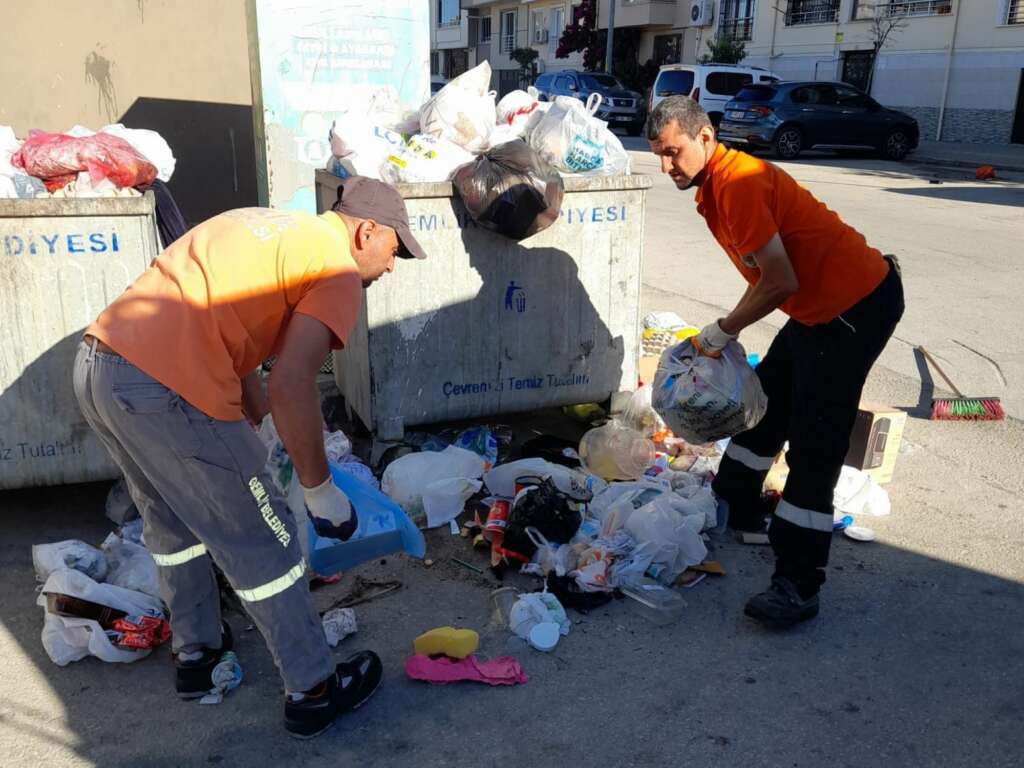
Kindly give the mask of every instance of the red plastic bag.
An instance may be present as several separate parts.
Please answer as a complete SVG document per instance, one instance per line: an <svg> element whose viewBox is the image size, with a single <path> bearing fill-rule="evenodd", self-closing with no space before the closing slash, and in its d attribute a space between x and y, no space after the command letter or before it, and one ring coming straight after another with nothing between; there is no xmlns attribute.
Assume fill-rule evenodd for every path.
<svg viewBox="0 0 1024 768"><path fill-rule="evenodd" d="M42 179L50 192L59 189L75 179L79 172L87 171L94 183L108 177L116 187L130 187L150 185L157 175L157 168L127 142L119 137L102 133L81 137L33 130L17 152L11 158L12 165L35 177Z"/></svg>

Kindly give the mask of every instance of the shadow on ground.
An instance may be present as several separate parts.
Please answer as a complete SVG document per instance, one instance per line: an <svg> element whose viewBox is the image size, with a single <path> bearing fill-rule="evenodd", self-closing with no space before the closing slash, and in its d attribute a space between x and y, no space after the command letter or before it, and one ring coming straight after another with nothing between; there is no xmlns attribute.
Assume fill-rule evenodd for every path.
<svg viewBox="0 0 1024 768"><path fill-rule="evenodd" d="M995 205L1019 207L1024 206L1024 189L1019 185L999 185L993 184L989 186L932 186L920 188L891 188L884 191L897 194L914 196L939 200L946 200L987 205Z"/></svg>

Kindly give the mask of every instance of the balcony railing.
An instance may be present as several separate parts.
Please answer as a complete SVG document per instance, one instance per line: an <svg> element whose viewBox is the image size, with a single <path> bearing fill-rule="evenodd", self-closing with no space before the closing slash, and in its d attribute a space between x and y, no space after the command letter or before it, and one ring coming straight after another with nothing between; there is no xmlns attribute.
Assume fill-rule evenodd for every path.
<svg viewBox="0 0 1024 768"><path fill-rule="evenodd" d="M885 12L889 16L918 16L943 15L951 13L952 7L952 0L890 0Z"/></svg>
<svg viewBox="0 0 1024 768"><path fill-rule="evenodd" d="M833 23L838 19L839 0L825 0L825 2L797 2L790 0L784 23L788 26L827 23Z"/></svg>
<svg viewBox="0 0 1024 768"><path fill-rule="evenodd" d="M739 41L750 41L752 38L752 32L754 20L753 16L739 18L722 18L719 25L719 30L718 34L728 39Z"/></svg>
<svg viewBox="0 0 1024 768"><path fill-rule="evenodd" d="M500 51L503 53L509 53L515 49L516 35L512 33L500 36Z"/></svg>
<svg viewBox="0 0 1024 768"><path fill-rule="evenodd" d="M440 20L438 27L441 28L448 28L458 26L461 24L462 16L461 12L453 17Z"/></svg>
<svg viewBox="0 0 1024 768"><path fill-rule="evenodd" d="M1010 0L1007 11L1007 17L1006 24L1011 25L1024 24L1024 0Z"/></svg>

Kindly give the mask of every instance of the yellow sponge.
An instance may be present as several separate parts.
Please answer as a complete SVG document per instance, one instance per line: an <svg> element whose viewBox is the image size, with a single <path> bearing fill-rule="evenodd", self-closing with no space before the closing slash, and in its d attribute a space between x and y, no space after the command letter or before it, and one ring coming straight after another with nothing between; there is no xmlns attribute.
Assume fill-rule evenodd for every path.
<svg viewBox="0 0 1024 768"><path fill-rule="evenodd" d="M456 659L462 659L470 655L477 649L479 641L479 634L472 630L449 627L440 627L421 634L414 642L414 649L417 654L430 656L443 655Z"/></svg>

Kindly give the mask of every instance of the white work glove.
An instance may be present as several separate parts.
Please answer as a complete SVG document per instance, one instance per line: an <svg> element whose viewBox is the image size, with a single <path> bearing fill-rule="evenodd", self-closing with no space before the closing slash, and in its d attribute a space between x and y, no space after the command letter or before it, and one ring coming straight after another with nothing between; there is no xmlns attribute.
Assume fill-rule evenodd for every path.
<svg viewBox="0 0 1024 768"><path fill-rule="evenodd" d="M302 487L306 508L314 521L314 525L320 535L346 540L353 534L358 524L356 516L346 495L334 485L333 481L329 475L324 482L314 488Z"/></svg>
<svg viewBox="0 0 1024 768"><path fill-rule="evenodd" d="M722 351L729 342L736 339L736 335L728 334L722 329L718 320L703 328L697 336L691 339L698 352L709 357L719 357Z"/></svg>

